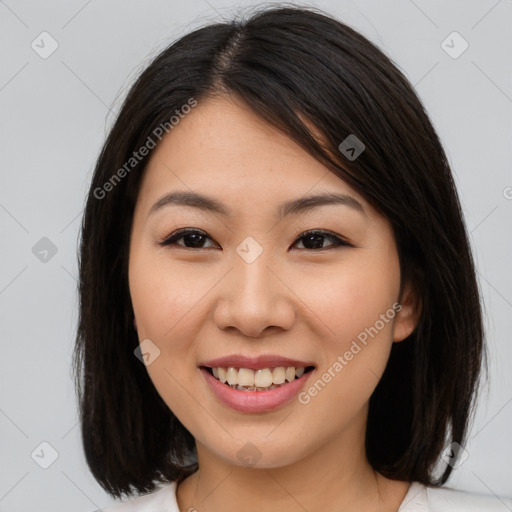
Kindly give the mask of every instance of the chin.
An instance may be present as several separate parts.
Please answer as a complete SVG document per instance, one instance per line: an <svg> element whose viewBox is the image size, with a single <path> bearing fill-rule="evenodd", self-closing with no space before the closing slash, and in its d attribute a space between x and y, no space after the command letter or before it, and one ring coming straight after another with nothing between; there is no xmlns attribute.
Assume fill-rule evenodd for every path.
<svg viewBox="0 0 512 512"><path fill-rule="evenodd" d="M242 467L264 469L284 467L295 463L302 458L302 451L305 445L301 444L301 453L298 452L296 444L283 444L280 439L269 440L264 438L248 437L249 440L244 442L239 439L234 440L232 444L220 453L218 444L215 450L211 450L228 464ZM290 439L297 439L301 437L298 432L297 435L289 436ZM236 446L233 451L233 444Z"/></svg>

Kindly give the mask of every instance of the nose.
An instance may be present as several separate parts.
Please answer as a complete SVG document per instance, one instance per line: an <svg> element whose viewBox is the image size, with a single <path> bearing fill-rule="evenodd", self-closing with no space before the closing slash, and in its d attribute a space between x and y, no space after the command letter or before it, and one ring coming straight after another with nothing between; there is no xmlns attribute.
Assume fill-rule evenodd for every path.
<svg viewBox="0 0 512 512"><path fill-rule="evenodd" d="M224 330L236 330L245 336L255 338L266 336L271 330L289 330L296 318L296 311L293 300L294 295L285 279L280 275L279 268L267 254L271 251L266 250L255 260L249 263L237 254L234 257L233 267L217 288L218 297L214 313L214 321L218 328Z"/></svg>

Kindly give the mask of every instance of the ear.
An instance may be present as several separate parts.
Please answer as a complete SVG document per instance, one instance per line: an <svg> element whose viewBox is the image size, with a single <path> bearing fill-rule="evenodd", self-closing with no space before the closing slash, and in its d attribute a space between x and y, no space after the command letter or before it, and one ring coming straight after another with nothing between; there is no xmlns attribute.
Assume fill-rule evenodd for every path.
<svg viewBox="0 0 512 512"><path fill-rule="evenodd" d="M421 311L421 298L416 294L414 289L410 282L405 284L401 296L398 301L401 307L396 316L395 319L393 335L393 341L398 342L402 341L412 333L416 327L420 317Z"/></svg>

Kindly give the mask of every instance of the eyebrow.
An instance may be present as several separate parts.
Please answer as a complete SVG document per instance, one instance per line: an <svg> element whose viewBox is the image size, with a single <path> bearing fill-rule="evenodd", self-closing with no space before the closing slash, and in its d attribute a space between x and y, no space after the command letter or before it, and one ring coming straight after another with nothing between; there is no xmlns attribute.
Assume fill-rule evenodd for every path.
<svg viewBox="0 0 512 512"><path fill-rule="evenodd" d="M281 219L287 216L306 212L322 206L331 205L340 205L349 207L367 216L368 215L362 204L356 199L350 195L335 193L327 193L304 197L289 201L280 205L278 209L278 215ZM155 202L148 212L148 216L167 206L174 205L179 205L197 208L201 210L214 212L226 217L232 216L232 211L222 203L213 198L194 192L173 192L165 195Z"/></svg>

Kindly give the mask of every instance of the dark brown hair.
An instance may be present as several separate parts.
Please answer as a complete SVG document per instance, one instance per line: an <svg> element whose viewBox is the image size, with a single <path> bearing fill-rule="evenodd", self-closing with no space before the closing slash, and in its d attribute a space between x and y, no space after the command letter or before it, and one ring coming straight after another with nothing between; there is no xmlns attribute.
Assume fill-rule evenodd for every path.
<svg viewBox="0 0 512 512"><path fill-rule="evenodd" d="M138 343L128 285L128 256L131 225L141 177L149 156L145 156L113 183L112 176L127 163L163 123L192 98L199 102L220 94L242 98L259 116L276 126L368 200L392 225L399 255L402 284L412 282L421 302L421 316L414 332L401 343L394 343L388 365L370 401L366 440L367 457L374 468L389 478L439 485L447 481L452 468L447 464L437 477L434 470L444 446L451 442L464 443L484 357L482 314L475 269L459 200L445 152L424 108L407 79L381 50L354 30L315 8L277 7L260 9L247 19L211 24L185 35L156 56L132 86L100 154L93 175L82 224L79 264L79 321L73 362L86 460L96 480L112 496L153 491L157 482L180 481L197 469L194 439L169 409L155 389L143 364L133 355ZM350 159L337 148L351 133L364 143L365 149L357 159Z"/></svg>

